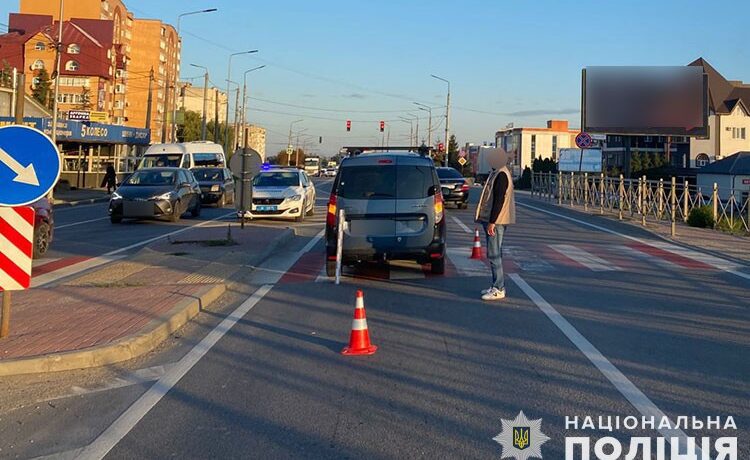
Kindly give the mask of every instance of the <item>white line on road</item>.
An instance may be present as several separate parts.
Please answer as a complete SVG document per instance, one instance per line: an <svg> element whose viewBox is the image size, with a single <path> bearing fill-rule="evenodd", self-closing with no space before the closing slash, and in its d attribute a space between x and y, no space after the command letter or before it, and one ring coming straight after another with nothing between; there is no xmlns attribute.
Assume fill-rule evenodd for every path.
<svg viewBox="0 0 750 460"><path fill-rule="evenodd" d="M644 417L652 417L656 420L662 420L666 415L592 344L576 329L550 304L519 275L514 273L508 275L524 293L558 328L613 385ZM682 430L669 428L657 429L669 442L673 436L680 439L681 452L687 449L687 436ZM696 446L696 453L700 456L700 450ZM674 422L670 421L670 426L675 426Z"/></svg>
<svg viewBox="0 0 750 460"><path fill-rule="evenodd" d="M730 261L698 252L689 250L664 242L658 242L649 241L628 235L591 223L523 203L517 201L516 204L520 206L577 223L586 226L630 240L634 241L657 248L670 251L700 262L706 263L718 269L750 281L750 274L740 271L738 265ZM701 255L699 259L697 255Z"/></svg>
<svg viewBox="0 0 750 460"><path fill-rule="evenodd" d="M472 230L467 226L459 219L455 216L451 216L451 217L454 221L464 232L468 233L472 233Z"/></svg>
<svg viewBox="0 0 750 460"><path fill-rule="evenodd" d="M60 225L55 225L54 229L57 231L62 229L76 226L88 223L109 219L109 217L101 217L99 218L91 219L83 221L68 224Z"/></svg>
<svg viewBox="0 0 750 460"><path fill-rule="evenodd" d="M261 300L274 287L271 285L263 285L218 325L200 342L196 345L170 370L149 389L99 436L81 452L79 459L101 459L109 453L140 421L216 344L221 338Z"/></svg>
<svg viewBox="0 0 750 460"><path fill-rule="evenodd" d="M576 246L563 244L557 245L548 245L554 250L577 263L586 267L593 271L613 271L620 270L620 268L609 262Z"/></svg>
<svg viewBox="0 0 750 460"><path fill-rule="evenodd" d="M468 277L473 276L489 276L489 269L486 263L483 259L472 259L469 257L472 251L472 247L468 246L464 247L449 247L446 248L446 255L458 271L460 276Z"/></svg>

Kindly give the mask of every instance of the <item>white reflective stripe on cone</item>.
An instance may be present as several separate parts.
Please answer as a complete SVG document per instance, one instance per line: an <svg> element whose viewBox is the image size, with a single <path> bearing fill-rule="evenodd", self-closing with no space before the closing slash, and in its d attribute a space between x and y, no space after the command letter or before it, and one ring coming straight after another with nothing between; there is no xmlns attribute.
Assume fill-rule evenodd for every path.
<svg viewBox="0 0 750 460"><path fill-rule="evenodd" d="M366 330L368 329L367 324L367 320L365 319L353 319L352 326L352 330Z"/></svg>
<svg viewBox="0 0 750 460"><path fill-rule="evenodd" d="M363 309L364 307L364 302L362 297L358 297L356 298L355 307L357 309Z"/></svg>

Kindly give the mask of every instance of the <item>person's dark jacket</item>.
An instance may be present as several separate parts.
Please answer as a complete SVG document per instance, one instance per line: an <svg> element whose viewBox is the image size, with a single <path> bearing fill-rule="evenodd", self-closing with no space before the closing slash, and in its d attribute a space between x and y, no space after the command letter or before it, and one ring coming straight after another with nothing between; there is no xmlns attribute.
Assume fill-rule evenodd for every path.
<svg viewBox="0 0 750 460"><path fill-rule="evenodd" d="M492 205L489 222L496 222L500 214L508 190L509 184L508 178L506 174L497 174L495 181L493 190L494 190Z"/></svg>

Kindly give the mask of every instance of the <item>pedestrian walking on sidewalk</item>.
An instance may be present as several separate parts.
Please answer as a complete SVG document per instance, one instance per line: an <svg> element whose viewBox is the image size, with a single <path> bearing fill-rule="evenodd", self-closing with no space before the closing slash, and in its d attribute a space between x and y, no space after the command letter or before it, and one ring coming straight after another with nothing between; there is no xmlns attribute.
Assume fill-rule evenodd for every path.
<svg viewBox="0 0 750 460"><path fill-rule="evenodd" d="M108 195L116 188L116 173L112 163L109 163L107 166L105 175L101 184L102 188L106 186Z"/></svg>
<svg viewBox="0 0 750 460"><path fill-rule="evenodd" d="M505 150L498 148L489 155L489 164L492 170L483 188L477 208L475 220L483 226L486 236L487 257L490 263L491 270L492 284L488 289L482 291L482 299L490 301L505 299L504 273L502 265L502 247L503 237L508 225L515 223L515 211L514 190L511 172L507 166L509 158Z"/></svg>

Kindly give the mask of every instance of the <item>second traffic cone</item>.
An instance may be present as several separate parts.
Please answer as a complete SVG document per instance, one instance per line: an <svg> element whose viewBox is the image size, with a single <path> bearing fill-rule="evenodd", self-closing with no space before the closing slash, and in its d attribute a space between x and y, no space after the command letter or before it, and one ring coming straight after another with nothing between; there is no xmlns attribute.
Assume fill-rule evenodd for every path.
<svg viewBox="0 0 750 460"><path fill-rule="evenodd" d="M479 232L477 228L475 228L475 232L473 246L471 255L469 259L482 259L482 252L480 240Z"/></svg>
<svg viewBox="0 0 750 460"><path fill-rule="evenodd" d="M370 343L369 333L367 323L362 290L358 290L356 296L356 300L349 345L340 352L344 355L370 355L375 353L378 347Z"/></svg>

